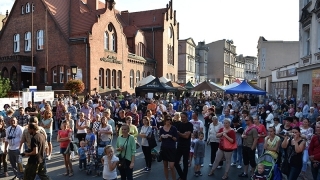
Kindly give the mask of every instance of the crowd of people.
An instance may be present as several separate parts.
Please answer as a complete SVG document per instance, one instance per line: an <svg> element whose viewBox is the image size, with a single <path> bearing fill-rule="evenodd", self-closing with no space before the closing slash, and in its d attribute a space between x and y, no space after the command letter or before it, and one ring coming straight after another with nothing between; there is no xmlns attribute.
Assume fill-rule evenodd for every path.
<svg viewBox="0 0 320 180"><path fill-rule="evenodd" d="M311 162L311 171L314 180L318 180L320 157L320 125L319 108L316 103L311 107L305 102L297 102L293 97L271 100L267 99L259 100L256 96L233 95L228 94L224 96L214 94L196 98L186 97L182 99L172 98L152 98L128 97L113 95L102 97L97 93L92 96L88 94L82 102L78 102L78 98L71 98L57 95L52 105L45 100L36 106L29 102L26 108L20 107L16 113L9 105L4 105L4 111L0 112L0 155L3 168L3 176L8 177L7 159L10 163L14 174L14 179L34 180L35 178L44 179L51 179L47 176L46 167L46 161L51 161L52 151L52 140L60 143L60 153L63 158L65 167L65 176L73 177L74 171L73 160L79 159L79 171L85 170L95 154L98 147L104 147L101 162L103 166L102 175L103 179L112 180L117 179L118 171L122 180L132 180L135 163L136 150L141 147L145 161L145 167L142 171L146 173L151 172L154 147L150 144L152 138L156 138L160 147L159 155L163 165L165 179L169 180L169 175L174 180L186 180L189 168L193 167L195 177L202 176L201 169L204 165L206 145L210 145L210 171L207 176L212 176L216 169L224 168L224 174L222 179L227 179L230 168L234 166L244 171L238 176L241 178L252 177L260 180L267 179L263 164L257 162L256 153L259 157L265 154L271 155L279 170L286 175L288 180L295 180L299 177L306 179L308 162ZM29 157L27 164L23 172L19 159L24 156ZM57 133L57 140L52 139L53 133ZM116 137L116 145L112 147L112 141ZM75 142L79 147L74 146Z"/></svg>

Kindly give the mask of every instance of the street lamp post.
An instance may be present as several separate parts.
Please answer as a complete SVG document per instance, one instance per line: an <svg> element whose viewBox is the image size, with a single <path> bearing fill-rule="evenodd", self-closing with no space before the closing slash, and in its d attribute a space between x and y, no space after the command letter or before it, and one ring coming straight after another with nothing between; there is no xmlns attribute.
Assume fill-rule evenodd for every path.
<svg viewBox="0 0 320 180"><path fill-rule="evenodd" d="M75 79L78 69L79 68L75 65L69 67L71 67L72 78Z"/></svg>

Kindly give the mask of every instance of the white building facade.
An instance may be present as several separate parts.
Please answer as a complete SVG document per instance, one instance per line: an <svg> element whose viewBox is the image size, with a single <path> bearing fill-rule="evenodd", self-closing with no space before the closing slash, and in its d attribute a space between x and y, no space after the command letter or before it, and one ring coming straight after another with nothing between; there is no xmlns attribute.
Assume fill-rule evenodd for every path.
<svg viewBox="0 0 320 180"><path fill-rule="evenodd" d="M206 80L207 80L207 74L208 66L207 68L208 56L209 48L206 46L204 41L200 42L198 42L198 44L196 48L196 58L198 59L196 62L196 74L195 72L196 83L198 80L200 84L202 82Z"/></svg>
<svg viewBox="0 0 320 180"><path fill-rule="evenodd" d="M178 67L178 83L186 83L190 81L192 83L196 83L196 69L199 68L198 57L196 57L196 45L194 42L192 38L187 38L189 39L179 40L178 51L178 62L179 66Z"/></svg>
<svg viewBox="0 0 320 180"><path fill-rule="evenodd" d="M308 101L309 104L314 103L320 103L320 92L319 88L320 84L319 78L320 78L320 0L299 0L299 15L300 19L299 28L300 52L299 66L297 69L299 79L297 87L297 99Z"/></svg>
<svg viewBox="0 0 320 180"><path fill-rule="evenodd" d="M240 55L236 57L235 66L235 75L236 79L243 80L245 79L245 59L241 53Z"/></svg>
<svg viewBox="0 0 320 180"><path fill-rule="evenodd" d="M245 80L246 79L249 81L257 81L257 75L258 71L257 70L258 66L257 62L257 58L252 56L246 56L244 57L245 61L244 76Z"/></svg>

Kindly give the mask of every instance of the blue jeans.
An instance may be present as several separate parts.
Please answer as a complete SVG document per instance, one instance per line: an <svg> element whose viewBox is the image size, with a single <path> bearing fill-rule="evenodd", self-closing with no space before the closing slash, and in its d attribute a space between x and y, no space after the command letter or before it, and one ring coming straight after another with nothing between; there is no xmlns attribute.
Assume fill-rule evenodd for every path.
<svg viewBox="0 0 320 180"><path fill-rule="evenodd" d="M320 168L320 164L315 168L314 166L313 168L313 163L311 163L311 170L313 178L313 180L320 180L320 170L319 172Z"/></svg>
<svg viewBox="0 0 320 180"><path fill-rule="evenodd" d="M257 145L258 157L259 157L263 154L264 150L264 143L260 143Z"/></svg>
<svg viewBox="0 0 320 180"><path fill-rule="evenodd" d="M300 168L291 167L290 170L288 178L288 180L297 180L300 174L301 170Z"/></svg>
<svg viewBox="0 0 320 180"><path fill-rule="evenodd" d="M303 163L302 170L300 171L305 172L306 172L307 168L307 163L309 158L308 151L309 150L304 150L303 153Z"/></svg>
<svg viewBox="0 0 320 180"><path fill-rule="evenodd" d="M87 167L87 159L86 158L84 159L79 159L79 167L80 169L84 168L85 170Z"/></svg>
<svg viewBox="0 0 320 180"><path fill-rule="evenodd" d="M239 163L238 161L239 164L237 164L242 166L242 160L243 162L242 153L242 145L239 145L233 152L232 159L233 157L233 162L235 165L238 159Z"/></svg>

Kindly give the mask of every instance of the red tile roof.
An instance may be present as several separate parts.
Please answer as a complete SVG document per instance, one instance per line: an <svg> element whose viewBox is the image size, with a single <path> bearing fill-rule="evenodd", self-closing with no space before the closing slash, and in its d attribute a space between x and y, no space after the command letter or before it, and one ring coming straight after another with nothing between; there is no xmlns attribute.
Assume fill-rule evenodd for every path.
<svg viewBox="0 0 320 180"><path fill-rule="evenodd" d="M164 18L165 18L165 14L167 10L166 8L162 8L162 9L151 10L147 11L135 12L129 13L129 25L134 25L140 28L144 27L157 26L163 26Z"/></svg>

